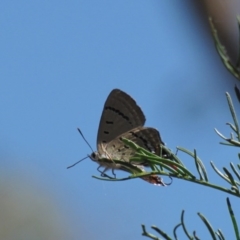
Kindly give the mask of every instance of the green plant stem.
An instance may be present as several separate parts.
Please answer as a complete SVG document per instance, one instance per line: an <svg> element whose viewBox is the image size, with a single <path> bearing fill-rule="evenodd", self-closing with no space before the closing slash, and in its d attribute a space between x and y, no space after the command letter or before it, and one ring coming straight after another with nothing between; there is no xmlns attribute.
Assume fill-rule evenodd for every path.
<svg viewBox="0 0 240 240"><path fill-rule="evenodd" d="M240 194L237 193L232 191L231 189L224 188L220 186L215 185L208 182L203 181L195 179L180 176L176 176L163 172L160 175L171 176L172 178L176 178L191 182L202 185L219 190L235 196L238 197L240 197ZM131 176L124 178L120 178L110 179L96 176L92 176L92 177L100 180L111 181L123 181L132 179L142 177L151 175L155 174L159 175L159 173L160 172L154 171L150 173L143 173L135 175L136 176L132 175Z"/></svg>

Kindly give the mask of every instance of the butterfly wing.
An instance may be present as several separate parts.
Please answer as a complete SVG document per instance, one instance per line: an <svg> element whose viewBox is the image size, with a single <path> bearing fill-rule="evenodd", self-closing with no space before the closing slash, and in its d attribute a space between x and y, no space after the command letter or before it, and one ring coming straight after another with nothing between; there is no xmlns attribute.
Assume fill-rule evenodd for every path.
<svg viewBox="0 0 240 240"><path fill-rule="evenodd" d="M125 162L129 162L129 159L136 153L133 149L128 146L124 144L121 138L125 138L130 140L132 141L141 147L157 155L160 155L160 145L165 145L162 141L159 133L156 129L148 127L139 127L132 129L129 131L122 134L111 141L104 146L105 148L105 154L107 154L110 156L105 156L108 158L125 161Z"/></svg>
<svg viewBox="0 0 240 240"><path fill-rule="evenodd" d="M160 154L160 146L165 144L162 141L159 133L156 129L148 127L139 127L126 132L121 135L115 139L109 142L106 146L106 151L112 159L109 161L114 161L114 159L129 162L129 159L136 153L133 149L125 145L121 139L121 138L125 138L132 141L141 147L159 156ZM159 176L155 175L150 175L148 176L142 177L142 179L152 184L160 186L166 186L162 180ZM143 172L145 171L143 165L147 166L147 163L132 163L135 167L139 168ZM118 163L118 168L125 171L129 171L122 165Z"/></svg>
<svg viewBox="0 0 240 240"><path fill-rule="evenodd" d="M97 146L100 157L105 151L105 146L112 141L121 135L135 128L143 126L146 120L144 115L140 107L136 103L134 99L130 96L124 92L118 89L113 89L109 95L104 105L104 106L99 126L97 140Z"/></svg>

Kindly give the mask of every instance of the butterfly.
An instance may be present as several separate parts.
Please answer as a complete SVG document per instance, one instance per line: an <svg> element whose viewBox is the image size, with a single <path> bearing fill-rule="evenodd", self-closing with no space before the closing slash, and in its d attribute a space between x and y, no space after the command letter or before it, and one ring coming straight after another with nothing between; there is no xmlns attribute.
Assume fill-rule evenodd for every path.
<svg viewBox="0 0 240 240"><path fill-rule="evenodd" d="M148 127L144 127L146 119L141 109L130 95L118 89L113 89L108 96L103 108L101 119L99 125L97 139L97 151L93 152L89 157L99 164L98 170L101 172L101 176L106 176L105 172L110 169L112 170L113 174L115 169L125 170L124 165L114 162L114 159L129 163L129 159L134 156L135 152L136 151L123 143L122 138L129 139L141 147L159 156L161 153L161 145L164 145L159 133L155 128ZM142 177L143 180L156 185L165 185L160 177L156 175L151 175ZM144 173L144 163L130 163L134 166L138 168ZM99 160L103 159L109 159L109 162ZM104 171L100 171L100 167L104 167Z"/></svg>

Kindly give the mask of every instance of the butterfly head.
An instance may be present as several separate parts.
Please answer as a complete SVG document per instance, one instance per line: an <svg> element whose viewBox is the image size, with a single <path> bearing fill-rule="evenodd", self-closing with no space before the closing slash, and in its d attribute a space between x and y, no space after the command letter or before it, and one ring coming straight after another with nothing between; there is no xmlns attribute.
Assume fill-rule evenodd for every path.
<svg viewBox="0 0 240 240"><path fill-rule="evenodd" d="M109 156L105 154L101 154L97 151L93 151L95 152L92 152L92 154L88 156L91 160L97 162L102 159L109 159Z"/></svg>
<svg viewBox="0 0 240 240"><path fill-rule="evenodd" d="M89 155L89 156L91 160L97 162L99 159L99 154L96 150L94 153L93 151L91 155Z"/></svg>

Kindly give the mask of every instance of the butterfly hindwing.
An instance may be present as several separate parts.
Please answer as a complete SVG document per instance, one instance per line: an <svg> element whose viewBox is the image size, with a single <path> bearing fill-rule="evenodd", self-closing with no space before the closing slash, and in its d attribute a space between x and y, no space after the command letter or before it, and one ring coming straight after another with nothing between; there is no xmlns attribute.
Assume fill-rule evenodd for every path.
<svg viewBox="0 0 240 240"><path fill-rule="evenodd" d="M131 148L129 146L125 145L121 139L121 138L125 138L128 139L132 141L141 147L149 151L158 155L160 154L160 144L164 144L161 140L159 132L156 129L148 127L138 127L120 135L120 136L106 144L105 149L106 153L107 152L111 158L128 162L130 158L134 155L135 151Z"/></svg>

